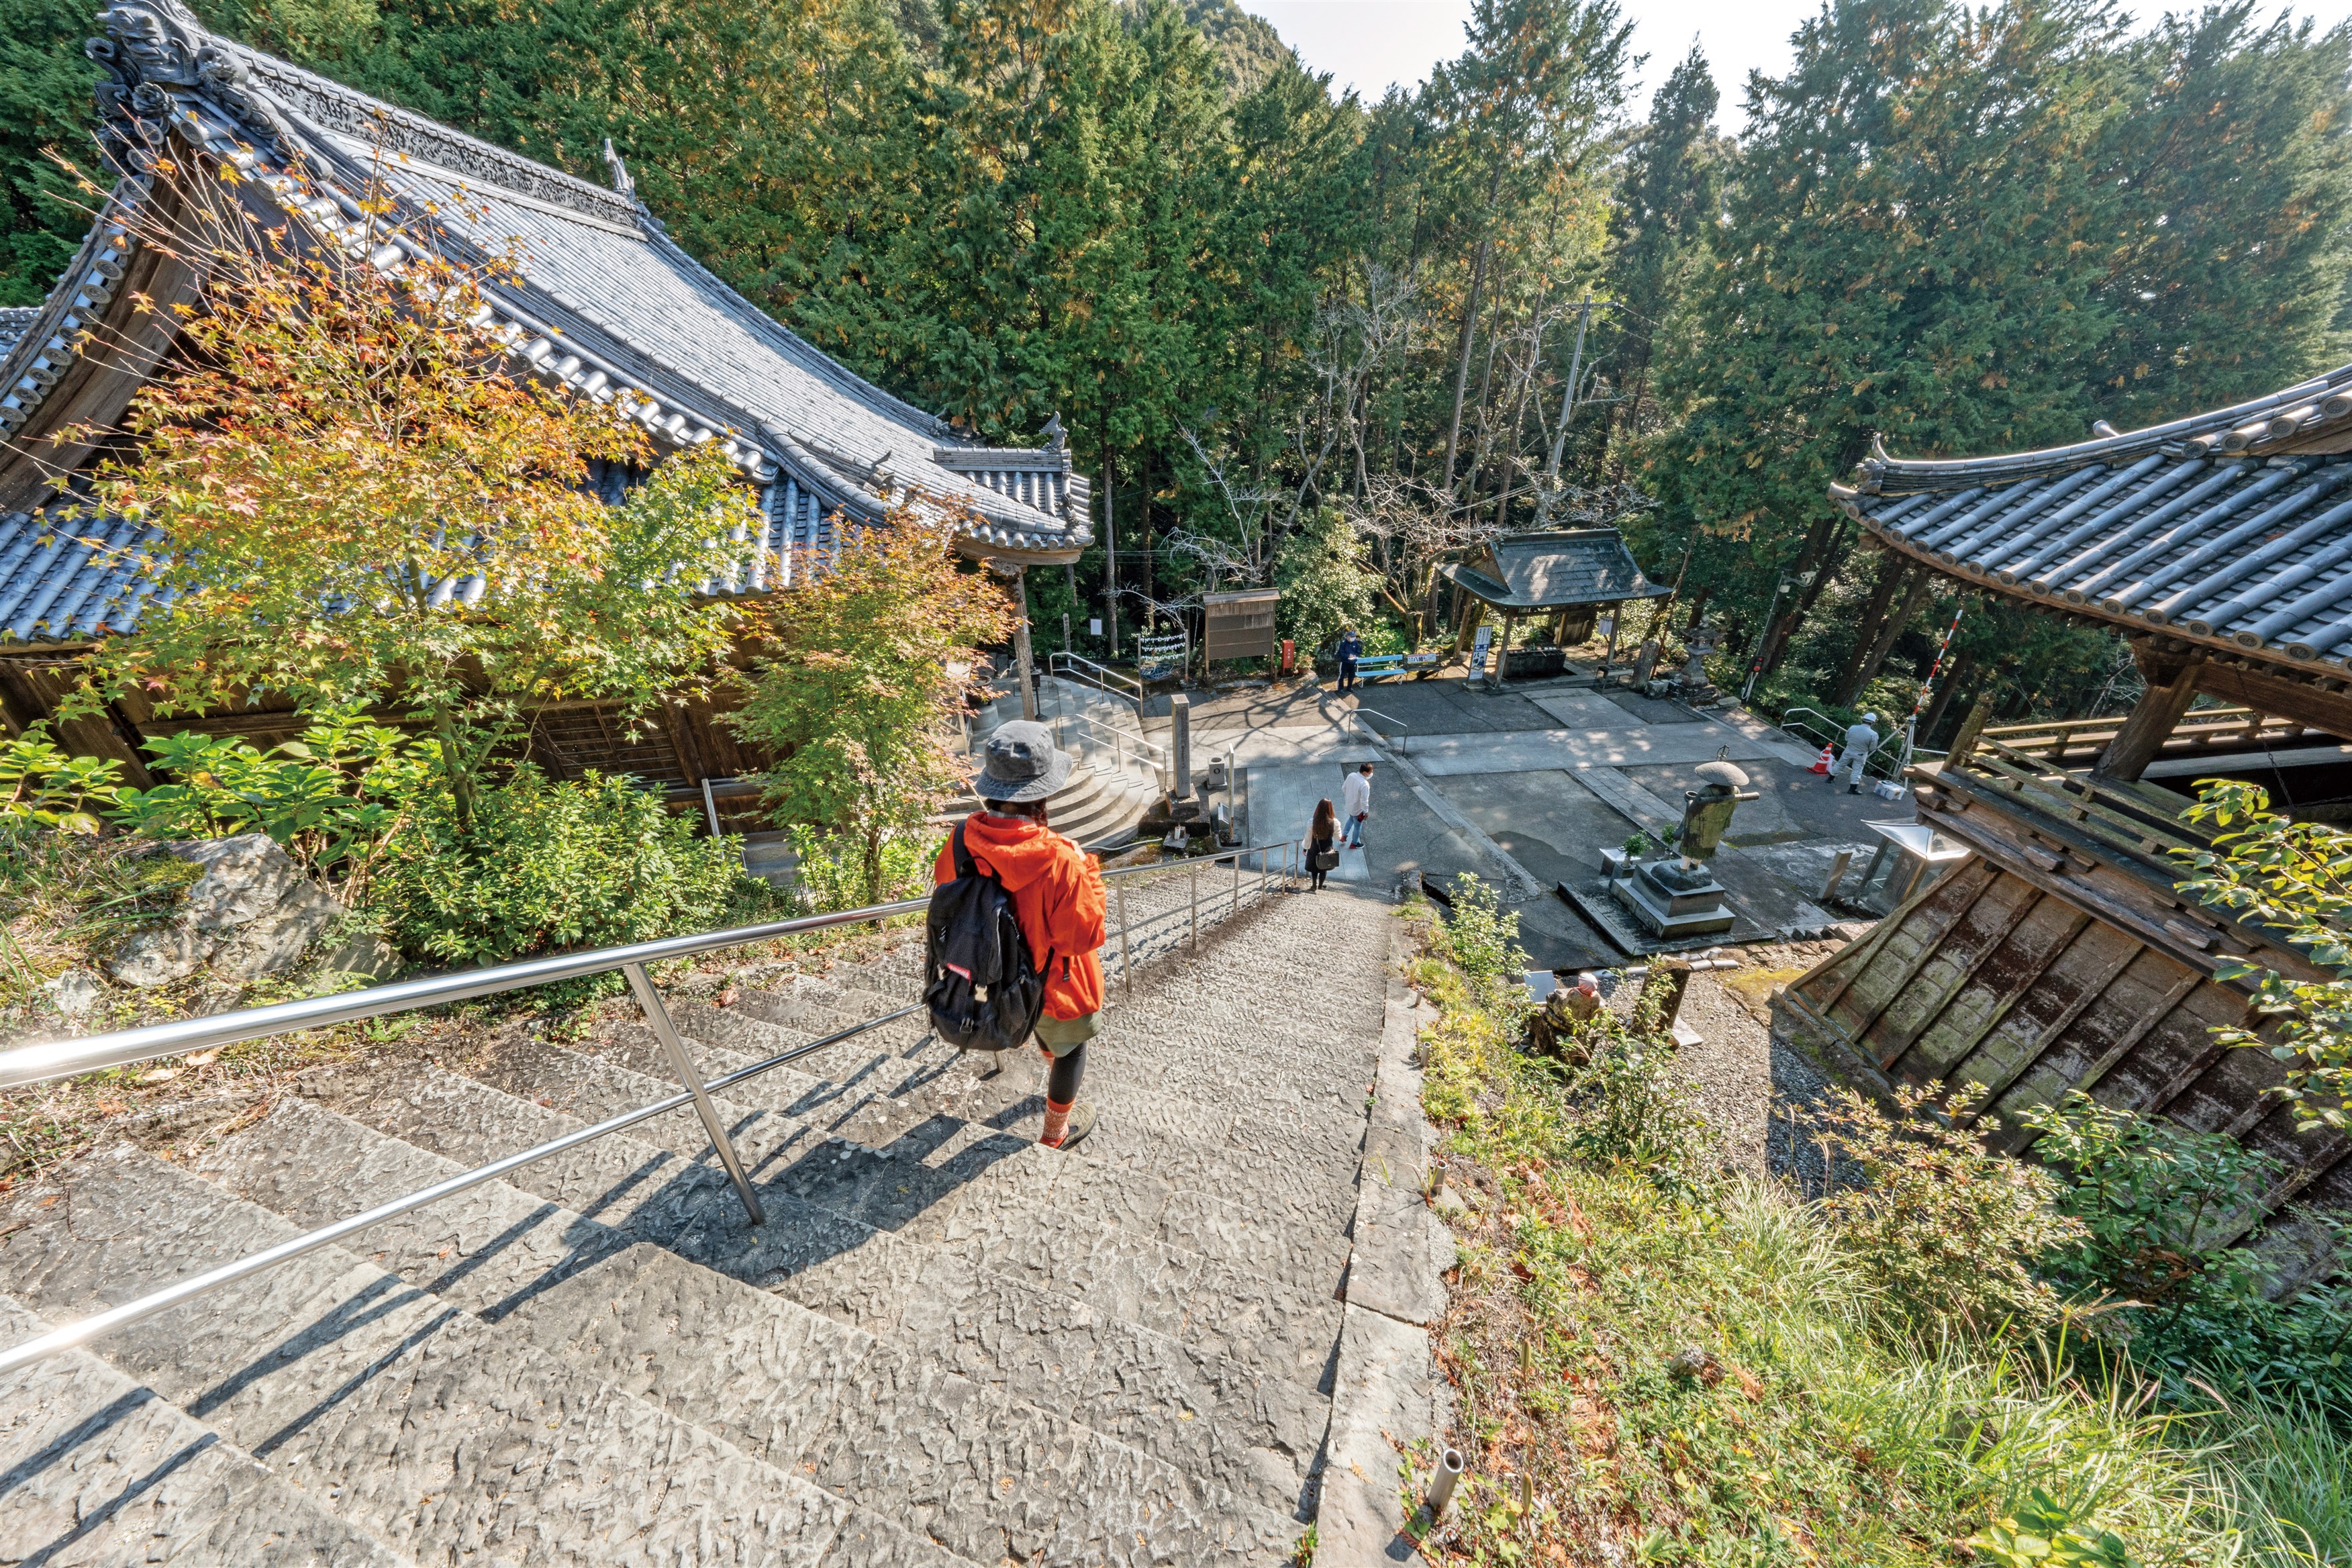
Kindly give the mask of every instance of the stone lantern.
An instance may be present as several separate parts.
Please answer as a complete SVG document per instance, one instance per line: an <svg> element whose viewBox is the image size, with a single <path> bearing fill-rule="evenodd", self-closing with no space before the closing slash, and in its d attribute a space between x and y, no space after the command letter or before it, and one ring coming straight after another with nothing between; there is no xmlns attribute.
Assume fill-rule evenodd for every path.
<svg viewBox="0 0 2352 1568"><path fill-rule="evenodd" d="M1727 746L1696 770L1703 782L1698 789L1685 792L1685 807L1678 837L1676 858L1647 863L1612 885L1612 892L1657 936L1670 940L1715 934L1729 930L1736 919L1725 901L1727 894L1706 866L1727 833L1738 802L1759 798L1757 792L1745 790L1748 776L1727 760Z"/></svg>

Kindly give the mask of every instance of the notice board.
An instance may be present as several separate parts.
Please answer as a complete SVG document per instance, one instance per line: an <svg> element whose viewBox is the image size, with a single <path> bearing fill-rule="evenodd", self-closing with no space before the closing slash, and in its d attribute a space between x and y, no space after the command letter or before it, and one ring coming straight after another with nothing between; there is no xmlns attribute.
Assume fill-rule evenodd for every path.
<svg viewBox="0 0 2352 1568"><path fill-rule="evenodd" d="M1210 660L1275 657L1277 651L1275 626L1280 593L1270 588L1204 595L1204 657Z"/></svg>

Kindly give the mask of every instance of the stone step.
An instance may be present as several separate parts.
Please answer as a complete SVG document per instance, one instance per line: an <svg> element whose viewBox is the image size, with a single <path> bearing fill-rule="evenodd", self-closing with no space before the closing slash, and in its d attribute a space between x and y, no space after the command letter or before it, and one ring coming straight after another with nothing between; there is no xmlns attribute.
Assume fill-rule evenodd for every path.
<svg viewBox="0 0 2352 1568"><path fill-rule="evenodd" d="M1328 1277L1335 1285L1347 1253L1343 1231L1354 1209L1355 1156L1330 1167L1244 1154L1232 1147L1158 1134L1120 1122L1072 1152L1094 1190L1117 1194L1116 1222L1150 1228L1168 1240L1289 1277ZM930 1138L944 1139L967 1125L1033 1139L1042 1131L1044 1062L1025 1052L1009 1053L995 1079L982 1077L979 1064L946 1057L919 1088L906 1089L914 1075L897 1071L902 1062L866 1061L846 1067L841 1079L887 1102L860 1113L828 1117L824 1130L879 1150L920 1122ZM793 1034L734 1010L687 1005L671 1009L682 1026L695 1027L698 1062L709 1076L734 1070L791 1045ZM824 1103L833 1080L808 1079L785 1066L731 1089L743 1102L786 1110ZM649 1035L613 1031L587 1044L594 1053L657 1079L669 1069ZM1100 1071L1122 1071L1122 1059L1108 1053ZM1359 1083L1350 1110L1361 1106L1362 1085ZM836 1053L828 1050L806 1060L817 1064ZM1213 1167L1220 1179L1210 1183L1202 1173ZM1246 1202L1223 1194L1249 1191Z"/></svg>
<svg viewBox="0 0 2352 1568"><path fill-rule="evenodd" d="M1045 1406L1065 1408L1087 1426L1278 1510L1294 1509L1307 1489L1328 1406L1310 1391L1013 1280L924 1258L917 1246L772 1190L765 1194L770 1243L756 1255L761 1284L845 1323L885 1333L949 1368ZM353 1120L471 1167L579 1130L580 1120L446 1071L375 1075L343 1068L304 1083ZM522 1168L509 1180L538 1197L656 1245L670 1246L695 1225L706 1203L734 1215L737 1198L717 1168L619 1133ZM919 1278L923 1299L912 1314L882 1286ZM805 1238L796 1252L775 1240L788 1235Z"/></svg>
<svg viewBox="0 0 2352 1568"><path fill-rule="evenodd" d="M490 1183L380 1227L368 1237L380 1265L483 1316L517 1323L539 1348L657 1405L765 1460L978 1562L1035 1557L1113 1563L1272 1562L1289 1548L1296 1524L1218 1488L1199 1489L1166 1463L793 1303L647 1246L630 1250L627 1235L502 1183ZM307 1101L291 1100L206 1155L205 1171L236 1193L309 1228L459 1174L464 1165Z"/></svg>
<svg viewBox="0 0 2352 1568"><path fill-rule="evenodd" d="M94 1355L75 1350L0 1377L0 1561L83 1565L169 1563L230 1568L406 1568L408 1561L329 1512L247 1452ZM19 1344L54 1326L0 1296L0 1344Z"/></svg>
<svg viewBox="0 0 2352 1568"><path fill-rule="evenodd" d="M971 1567L971 1563L544 1353L511 1326L491 1323L342 1248L327 1248L120 1331L92 1347L113 1367L209 1425L323 1509L425 1568L496 1563L596 1565L809 1564L823 1568ZM125 1143L79 1161L62 1187L25 1193L10 1208L16 1227L0 1256L0 1286L52 1321L76 1319L299 1234L293 1223ZM462 1277L470 1260L457 1258L446 1271Z"/></svg>
<svg viewBox="0 0 2352 1568"><path fill-rule="evenodd" d="M1027 1141L950 1119L922 1118L884 1142L861 1142L836 1129L857 1129L870 1141L907 1112L890 1100L870 1099L839 1114L791 1114L723 1098L719 1104L740 1156L761 1186L920 1245L923 1255L1087 1301L1107 1314L1179 1338L1315 1390L1325 1384L1339 1321L1336 1278L1275 1279L1106 1219L1103 1204L1118 1202L1117 1188L1063 1174L1075 1163ZM674 1086L599 1058L541 1047L483 1069L492 1085L593 1122L675 1093ZM691 1159L709 1156L708 1137L689 1109L641 1124L637 1135Z"/></svg>
<svg viewBox="0 0 2352 1568"><path fill-rule="evenodd" d="M1280 1048L1267 1049L1270 1017L1226 1018L1202 1004L1213 995L1218 966L1242 955L1220 949L1215 954L1181 952L1161 961L1171 973L1129 996L1114 984L1107 999L1118 1033L1105 1041L1127 1057L1176 1071L1205 1091L1188 1098L1223 1098L1236 1089L1285 1091L1293 1098L1320 1093L1352 1104L1369 1083L1370 1058L1361 1044L1365 1029L1377 1026L1379 1012L1351 1005L1325 1012L1311 991L1299 997L1300 1007L1280 1017ZM887 1015L919 999L913 986L896 995L823 979L800 981L788 988L740 990L728 1010L717 1009L699 998L679 998L672 1009L682 1019L690 1009L702 1023L731 1012L777 1026L795 1037L775 1037L777 1051ZM830 1073L839 1062L887 1044L908 1061L953 1059L960 1054L930 1037L920 1014L841 1043L814 1058ZM1366 984L1378 977L1345 972L1317 976L1314 985ZM1200 1050L1204 1026L1211 1030L1208 1042L1223 1048Z"/></svg>
<svg viewBox="0 0 2352 1568"><path fill-rule="evenodd" d="M1212 1052L1132 1025L1125 1005L1115 999L1105 1008L1102 1035L1089 1045L1084 1095L1122 1131L1212 1145L1244 1143L1308 1162L1335 1183L1351 1183L1360 1131L1354 1121L1370 1078L1369 1059L1348 1069L1282 1063L1261 1034L1243 1048ZM990 1074L991 1057L960 1052L931 1039L919 1019L909 1019L843 1041L786 1068L797 1087L821 1081L887 1096L923 1111L950 1114L1034 1135L1044 1108L1034 1076L1012 1070ZM747 994L727 1009L684 998L667 1005L682 1035L761 1058L809 1042L817 1027L805 1021L776 1026L765 1018L757 994ZM669 1071L649 1033L639 1026L618 1024L602 1032L591 1048ZM1284 1051L1339 1047L1304 1030ZM1030 1054L1005 1052L1004 1068Z"/></svg>

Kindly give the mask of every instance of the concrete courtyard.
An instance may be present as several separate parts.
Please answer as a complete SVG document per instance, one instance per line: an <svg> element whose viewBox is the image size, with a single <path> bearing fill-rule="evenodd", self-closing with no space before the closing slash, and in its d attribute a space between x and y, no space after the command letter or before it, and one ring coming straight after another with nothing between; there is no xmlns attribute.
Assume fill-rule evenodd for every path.
<svg viewBox="0 0 2352 1568"><path fill-rule="evenodd" d="M1303 682L1245 687L1192 698L1194 764L1225 754L1244 772L1245 842L1297 840L1320 798L1339 802L1341 781L1365 761L1374 763L1373 803L1364 849L1345 851L1330 880L1369 885L1386 894L1425 875L1444 885L1465 872L1496 884L1521 917L1522 942L1537 963L1555 967L1611 966L1629 956L1554 890L1598 879L1601 850L1677 824L1698 765L1727 752L1762 798L1742 805L1714 867L1741 920L1732 940L1754 940L1825 926L1841 917L1813 902L1838 851L1853 851L1855 879L1878 844L1864 822L1909 819L1907 804L1852 795L1810 770L1815 754L1737 707L1709 716L1628 692L1595 690L1590 678L1570 677L1486 693L1453 678L1394 682L1344 694ZM1149 721L1155 735L1169 729L1164 716Z"/></svg>

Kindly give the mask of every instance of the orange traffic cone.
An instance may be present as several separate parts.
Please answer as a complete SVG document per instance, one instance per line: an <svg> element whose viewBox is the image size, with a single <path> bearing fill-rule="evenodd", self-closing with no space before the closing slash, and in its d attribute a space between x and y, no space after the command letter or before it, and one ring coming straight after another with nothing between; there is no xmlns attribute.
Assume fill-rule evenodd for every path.
<svg viewBox="0 0 2352 1568"><path fill-rule="evenodd" d="M1832 743L1824 745L1819 757L1810 771L1812 774L1826 775L1832 773L1834 747Z"/></svg>

